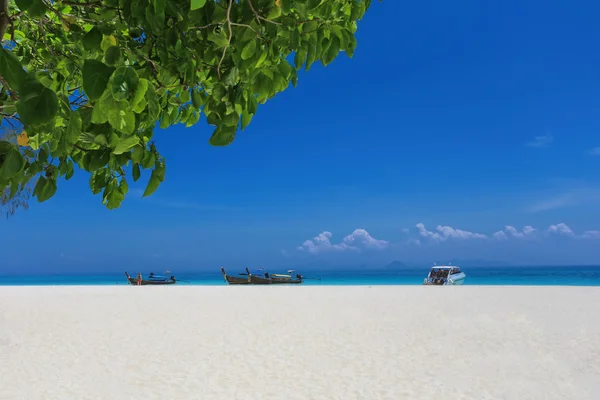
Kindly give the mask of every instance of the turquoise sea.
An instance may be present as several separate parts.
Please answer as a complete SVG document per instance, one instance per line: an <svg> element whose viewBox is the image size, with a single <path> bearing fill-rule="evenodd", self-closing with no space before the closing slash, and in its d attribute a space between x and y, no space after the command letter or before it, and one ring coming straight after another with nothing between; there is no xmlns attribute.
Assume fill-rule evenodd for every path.
<svg viewBox="0 0 600 400"><path fill-rule="evenodd" d="M580 286L600 286L600 266L558 266L512 267L476 267L463 269L467 275L465 285L557 285ZM420 285L428 272L428 268L391 270L307 271L302 272L307 278L305 285ZM36 276L0 276L0 286L51 285L127 285L126 279L123 273L95 275L58 275ZM182 272L172 269L171 273L179 280L181 285L226 285L219 271L213 272ZM150 271L142 271L145 275Z"/></svg>

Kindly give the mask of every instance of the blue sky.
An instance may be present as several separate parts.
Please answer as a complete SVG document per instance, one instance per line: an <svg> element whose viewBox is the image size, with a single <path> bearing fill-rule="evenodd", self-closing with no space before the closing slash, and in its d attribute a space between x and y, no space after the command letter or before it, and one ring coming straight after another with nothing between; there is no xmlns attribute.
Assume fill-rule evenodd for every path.
<svg viewBox="0 0 600 400"><path fill-rule="evenodd" d="M589 0L576 3L508 0L501 2L410 2L391 0L373 3L359 27L357 49L352 60L342 54L329 67L315 66L300 78L299 84L260 107L251 125L228 148L209 147L210 127L201 122L193 128L174 127L154 134L160 151L167 159L167 180L151 198L140 199L141 186L130 195L119 210L107 211L89 190L87 173L78 172L70 182L62 182L55 198L0 223L0 235L3 257L0 272L32 271L73 272L168 267L173 271L247 265L271 266L307 263L383 263L396 260L430 263L451 258L492 260L528 264L559 263L599 263L600 233L600 52L600 29L596 20L600 5ZM319 237L312 246L304 241Z"/></svg>

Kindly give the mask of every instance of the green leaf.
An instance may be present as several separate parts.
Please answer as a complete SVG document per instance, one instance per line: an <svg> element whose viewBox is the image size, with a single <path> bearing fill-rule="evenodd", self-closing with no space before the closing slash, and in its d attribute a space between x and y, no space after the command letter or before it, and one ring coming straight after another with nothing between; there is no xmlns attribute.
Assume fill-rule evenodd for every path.
<svg viewBox="0 0 600 400"><path fill-rule="evenodd" d="M4 162L0 162L0 180L7 180L15 176L20 173L23 169L25 165L25 160L16 146L11 146L7 152L3 154L4 158Z"/></svg>
<svg viewBox="0 0 600 400"><path fill-rule="evenodd" d="M121 51L119 47L117 46L111 46L106 50L105 55L105 60L108 65L114 65L118 63L121 57Z"/></svg>
<svg viewBox="0 0 600 400"><path fill-rule="evenodd" d="M292 0L280 0L281 8L283 14L289 14L292 7Z"/></svg>
<svg viewBox="0 0 600 400"><path fill-rule="evenodd" d="M112 178L104 190L103 197L103 201L107 208L111 210L119 207L124 199L124 195L119 184L118 183L117 178Z"/></svg>
<svg viewBox="0 0 600 400"><path fill-rule="evenodd" d="M113 151L113 154L122 154L128 151L139 143L139 137L134 135L135 136L128 137L121 140L117 145Z"/></svg>
<svg viewBox="0 0 600 400"><path fill-rule="evenodd" d="M139 79L137 72L132 67L120 67L114 71L110 79L110 86L113 97L117 100L123 100L128 101L134 98L138 87Z"/></svg>
<svg viewBox="0 0 600 400"><path fill-rule="evenodd" d="M77 142L82 132L82 121L78 111L71 111L70 115L69 124L66 131L65 135L65 139L67 143L71 145Z"/></svg>
<svg viewBox="0 0 600 400"><path fill-rule="evenodd" d="M327 50L327 52L321 59L323 65L325 66L331 63L336 58L339 53L340 49L340 42L338 38L336 37L332 37L331 40L330 44Z"/></svg>
<svg viewBox="0 0 600 400"><path fill-rule="evenodd" d="M308 11L313 10L319 6L323 1L324 0L307 0L307 2L306 7Z"/></svg>
<svg viewBox="0 0 600 400"><path fill-rule="evenodd" d="M241 129L244 130L251 121L253 117L253 115L248 112L244 112L242 115L241 120Z"/></svg>
<svg viewBox="0 0 600 400"><path fill-rule="evenodd" d="M152 167L155 163L156 162L156 158L154 154L150 151L146 151L144 154L143 158L141 163L143 168L147 169Z"/></svg>
<svg viewBox="0 0 600 400"><path fill-rule="evenodd" d="M30 17L35 18L43 16L47 10L47 9L43 0L32 0L32 2L31 6L27 8L27 13Z"/></svg>
<svg viewBox="0 0 600 400"><path fill-rule="evenodd" d="M138 111L137 107L144 103L146 93L149 87L149 81L145 79L139 79L137 87L132 100L131 101L131 105L133 109L139 113L140 113L144 110L142 109Z"/></svg>
<svg viewBox="0 0 600 400"><path fill-rule="evenodd" d="M154 9L156 14L159 15L164 15L165 14L166 0L153 0Z"/></svg>
<svg viewBox="0 0 600 400"><path fill-rule="evenodd" d="M125 178L126 177L122 177L119 183L119 190L123 197L128 193L128 188L129 190L128 184Z"/></svg>
<svg viewBox="0 0 600 400"><path fill-rule="evenodd" d="M179 100L182 104L186 104L190 102L191 100L191 95L189 90L183 90L179 95Z"/></svg>
<svg viewBox="0 0 600 400"><path fill-rule="evenodd" d="M200 109L204 104L206 95L204 93L197 90L192 90L192 103L193 105L196 109Z"/></svg>
<svg viewBox="0 0 600 400"><path fill-rule="evenodd" d="M34 189L34 196L35 194L39 203L49 200L56 193L57 187L56 180L50 178L40 177Z"/></svg>
<svg viewBox="0 0 600 400"><path fill-rule="evenodd" d="M165 178L166 166L164 160L158 160L155 164L155 169L157 176L161 183L162 182L163 182Z"/></svg>
<svg viewBox="0 0 600 400"><path fill-rule="evenodd" d="M316 61L317 57L317 49L315 45L313 44L309 44L307 52L307 57L305 67L305 71L309 71L312 64Z"/></svg>
<svg viewBox="0 0 600 400"><path fill-rule="evenodd" d="M190 7L192 11L204 7L206 0L191 0L191 7Z"/></svg>
<svg viewBox="0 0 600 400"><path fill-rule="evenodd" d="M242 60L246 60L250 58L255 54L256 50L256 40L251 40L251 41L247 43L245 47L243 49L241 55Z"/></svg>
<svg viewBox="0 0 600 400"><path fill-rule="evenodd" d="M159 186L161 182L160 178L159 177L160 172L157 173L157 169L155 168L152 172L149 181L145 190L142 197L146 197L154 193Z"/></svg>
<svg viewBox="0 0 600 400"><path fill-rule="evenodd" d="M256 96L255 97L253 93L249 98L248 101L248 112L251 114L256 114L258 106L258 102Z"/></svg>
<svg viewBox="0 0 600 400"><path fill-rule="evenodd" d="M19 91L23 85L24 85L28 78L27 74L18 58L10 51L0 46L0 74L8 84L11 90L15 91Z"/></svg>
<svg viewBox="0 0 600 400"><path fill-rule="evenodd" d="M298 71L303 65L306 59L307 54L306 50L302 48L297 51L296 52L294 60L295 66L295 67Z"/></svg>
<svg viewBox="0 0 600 400"><path fill-rule="evenodd" d="M132 163L137 164L141 162L144 156L144 147L140 145L137 145L133 147L133 151L131 157Z"/></svg>
<svg viewBox="0 0 600 400"><path fill-rule="evenodd" d="M138 180L140 177L141 173L139 164L134 164L132 168L132 174L134 182Z"/></svg>
<svg viewBox="0 0 600 400"><path fill-rule="evenodd" d="M36 81L29 81L20 89L20 99L17 105L17 111L21 120L24 125L30 125L41 124L49 121L56 116L58 109L58 99L56 93L42 84Z"/></svg>
<svg viewBox="0 0 600 400"><path fill-rule="evenodd" d="M27 11L33 4L33 0L15 0L15 3L20 10L23 11Z"/></svg>
<svg viewBox="0 0 600 400"><path fill-rule="evenodd" d="M107 187L107 177L109 176L109 172L107 168L102 168L93 172L90 177L89 184L91 190L93 194L97 194L101 192L103 188Z"/></svg>
<svg viewBox="0 0 600 400"><path fill-rule="evenodd" d="M97 60L87 59L84 63L82 70L83 85L83 89L89 100L96 100L100 98L106 89L111 76L113 73L114 69Z"/></svg>
<svg viewBox="0 0 600 400"><path fill-rule="evenodd" d="M88 172L93 172L107 165L109 161L110 157L109 152L102 150L96 150L87 152L84 158L87 157L89 160Z"/></svg>
<svg viewBox="0 0 600 400"><path fill-rule="evenodd" d="M107 36L103 36L103 38L100 44L100 47L102 51L106 51L109 47L118 45L115 37L111 35L105 35Z"/></svg>
<svg viewBox="0 0 600 400"><path fill-rule="evenodd" d="M227 37L225 36L224 35L224 30L221 30L222 33L218 34L212 31L207 34L208 40L209 40L216 44L220 47L223 47L228 46L229 42Z"/></svg>
<svg viewBox="0 0 600 400"><path fill-rule="evenodd" d="M210 144L214 146L226 146L230 144L234 141L237 128L237 126L229 126L223 125L216 128L214 132L209 141Z"/></svg>
<svg viewBox="0 0 600 400"><path fill-rule="evenodd" d="M224 81L224 82L228 87L235 86L237 83L239 75L239 70L237 67L233 67L226 75Z"/></svg>
<svg viewBox="0 0 600 400"><path fill-rule="evenodd" d="M146 99L148 103L148 112L149 116L153 119L157 119L160 114L161 108L157 95L151 84L146 94Z"/></svg>
<svg viewBox="0 0 600 400"><path fill-rule="evenodd" d="M108 146L109 144L108 140L106 136L106 135L101 133L101 134L96 135L94 138L94 142L102 146Z"/></svg>
<svg viewBox="0 0 600 400"><path fill-rule="evenodd" d="M113 128L123 133L130 134L134 133L135 129L135 114L131 111L127 111L123 109L113 108L108 111L108 121Z"/></svg>
<svg viewBox="0 0 600 400"><path fill-rule="evenodd" d="M318 27L318 21L312 20L311 20L304 23L302 28L304 34L310 33L316 31Z"/></svg>
<svg viewBox="0 0 600 400"><path fill-rule="evenodd" d="M65 177L66 180L69 180L74 175L74 171L73 162L69 160L67 164L67 171Z"/></svg>
<svg viewBox="0 0 600 400"><path fill-rule="evenodd" d="M89 51L100 50L103 37L101 31L96 27L94 27L82 37L82 43L85 50Z"/></svg>

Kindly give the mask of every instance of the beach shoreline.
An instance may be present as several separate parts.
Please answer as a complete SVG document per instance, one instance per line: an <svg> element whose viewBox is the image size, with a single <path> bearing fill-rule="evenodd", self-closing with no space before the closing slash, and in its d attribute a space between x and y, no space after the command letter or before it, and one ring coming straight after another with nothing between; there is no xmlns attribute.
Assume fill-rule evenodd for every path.
<svg viewBox="0 0 600 400"><path fill-rule="evenodd" d="M400 398L429 399L600 399L600 321L595 317L600 299L600 287L539 286L488 286L430 287L404 285L342 286L211 286L131 287L123 290L121 285L6 286L0 287L0 399L166 399L396 399Z"/></svg>

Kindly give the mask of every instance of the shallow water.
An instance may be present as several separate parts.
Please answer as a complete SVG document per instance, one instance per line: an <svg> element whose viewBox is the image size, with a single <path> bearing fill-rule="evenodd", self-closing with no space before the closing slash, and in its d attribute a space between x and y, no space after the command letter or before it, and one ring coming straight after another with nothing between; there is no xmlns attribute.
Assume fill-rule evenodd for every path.
<svg viewBox="0 0 600 400"><path fill-rule="evenodd" d="M464 285L533 285L537 286L552 285L585 286L600 286L600 266L552 266L548 267L476 267L463 269L467 276ZM306 285L420 285L428 272L427 267L418 269L407 269L390 271L372 270L328 271L299 271L308 278L305 282ZM12 276L0 276L0 285L20 286L27 285L119 285L127 284L124 274L116 274L90 275ZM178 272L173 269L172 274L180 280L179 285L225 285L223 279L219 271L213 272Z"/></svg>

